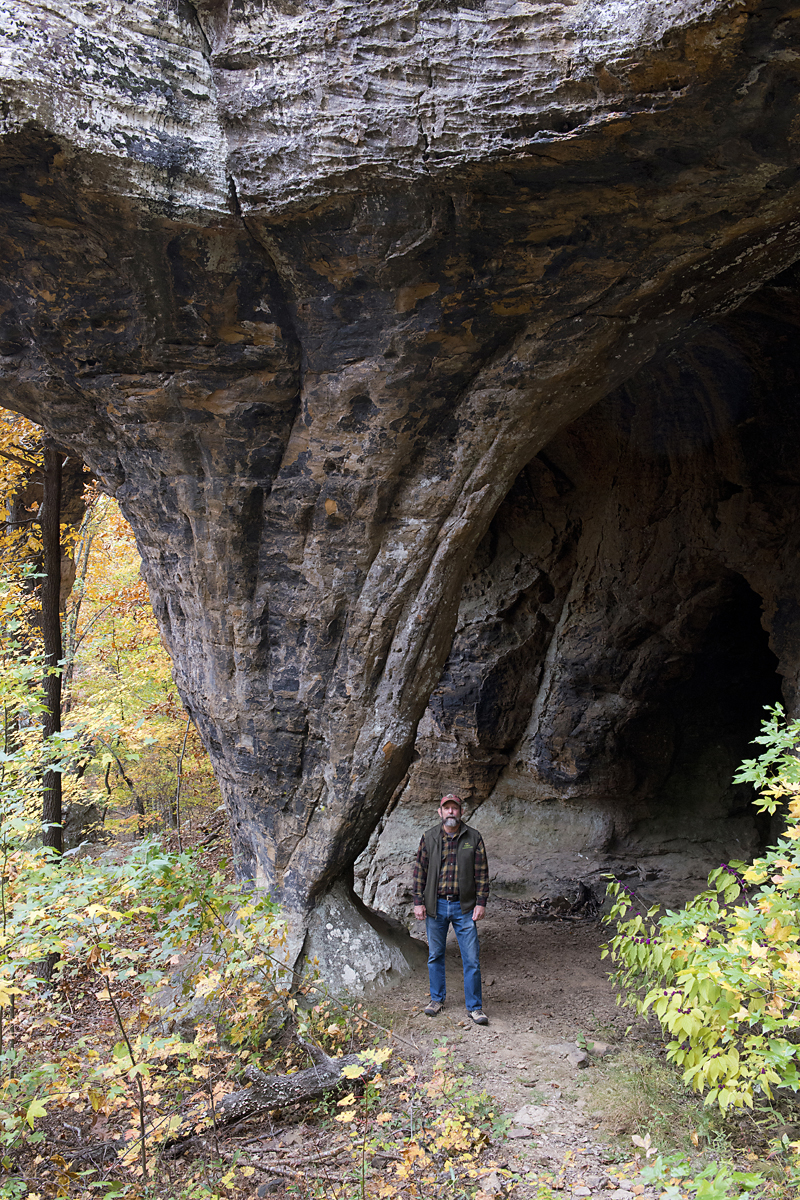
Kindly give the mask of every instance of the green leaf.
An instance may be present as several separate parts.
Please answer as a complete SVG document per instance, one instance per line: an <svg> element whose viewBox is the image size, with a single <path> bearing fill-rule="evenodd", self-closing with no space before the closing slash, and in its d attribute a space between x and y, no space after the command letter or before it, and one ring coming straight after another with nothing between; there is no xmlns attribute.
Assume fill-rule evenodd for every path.
<svg viewBox="0 0 800 1200"><path fill-rule="evenodd" d="M44 1102L39 1099L35 1098L30 1102L27 1108L25 1116L25 1121L33 1131L34 1122L37 1117L41 1118L47 1115L47 1111Z"/></svg>

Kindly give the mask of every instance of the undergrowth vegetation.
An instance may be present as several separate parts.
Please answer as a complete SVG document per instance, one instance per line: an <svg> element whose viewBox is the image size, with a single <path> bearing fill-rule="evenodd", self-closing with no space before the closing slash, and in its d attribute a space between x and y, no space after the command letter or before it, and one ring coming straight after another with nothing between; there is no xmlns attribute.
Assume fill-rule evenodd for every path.
<svg viewBox="0 0 800 1200"><path fill-rule="evenodd" d="M625 1165L631 1186L639 1184L659 1187L659 1198L697 1197L727 1200L732 1197L777 1197L795 1200L797 1193L795 1168L780 1110L770 1107L759 1111L722 1114L718 1107L703 1105L702 1098L687 1091L674 1065L667 1061L658 1040L649 1029L646 1039L627 1042L594 1087L594 1104L604 1113L604 1124L617 1135L619 1148L634 1147L632 1156Z"/></svg>
<svg viewBox="0 0 800 1200"><path fill-rule="evenodd" d="M624 1002L642 1014L653 1013L667 1036L667 1058L679 1068L683 1082L704 1097L704 1103L724 1112L773 1101L776 1092L800 1090L800 757L800 721L787 721L780 707L771 710L756 741L765 748L759 757L745 762L734 780L756 785L760 811L782 817L784 830L774 846L750 865L742 862L724 863L709 876L709 887L678 912L653 907L643 911L634 893L615 879L608 887L614 902L608 919L615 931L604 951L617 964L613 978ZM800 1187L800 1140L780 1139L793 1185Z"/></svg>
<svg viewBox="0 0 800 1200"><path fill-rule="evenodd" d="M59 862L45 852L20 846L7 855L3 880L2 1037L0 1044L3 1166L10 1171L25 1159L25 1149L46 1138L37 1120L60 1112L100 1114L121 1142L120 1166L148 1179L158 1148L183 1128L204 1127L218 1099L233 1089L232 1067L269 1051L269 1026L280 1025L282 1009L298 1002L289 996L290 973L280 964L284 930L268 898L250 901L219 875L198 871L193 853L167 854L153 841L145 840L119 864L89 859ZM40 963L56 962L47 988L41 981ZM77 1043L68 1035L76 1021L86 1029ZM80 1015L87 1006L95 1018L92 1028ZM45 1058L47 1043L57 1054ZM181 1014L195 1027L180 1025Z"/></svg>
<svg viewBox="0 0 800 1200"><path fill-rule="evenodd" d="M21 842L7 853L3 885L3 1040L0 1052L0 1151L4 1173L0 1197L49 1196L213 1197L251 1195L253 1175L264 1175L264 1143L275 1126L300 1121L319 1132L294 1155L290 1136L282 1153L270 1153L269 1174L286 1182L287 1194L302 1197L428 1197L434 1187L453 1197L474 1195L486 1152L505 1127L489 1096L474 1089L445 1046L436 1053L433 1073L423 1072L396 1053L390 1031L379 1028L359 1002L346 1005L325 996L313 978L299 982L284 965L285 934L279 915L267 898L243 895L238 887L200 869L194 852L167 853L156 839L146 839L116 863L111 856L58 862L48 853ZM245 1066L291 1074L307 1064L304 1046L310 1042L336 1058L356 1049L359 1057L342 1071L343 1084L315 1103L294 1104L261 1117L267 1131L237 1139L234 1128L221 1128L219 1103L234 1090ZM57 959L47 987L37 967L50 956ZM75 1131L64 1146L63 1130Z"/></svg>

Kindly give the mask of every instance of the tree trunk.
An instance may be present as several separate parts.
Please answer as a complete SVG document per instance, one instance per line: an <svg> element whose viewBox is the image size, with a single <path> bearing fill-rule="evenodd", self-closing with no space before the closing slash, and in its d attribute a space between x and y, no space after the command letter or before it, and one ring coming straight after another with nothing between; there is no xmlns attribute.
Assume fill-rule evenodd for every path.
<svg viewBox="0 0 800 1200"><path fill-rule="evenodd" d="M43 717L43 733L46 754L52 755L53 750L47 746L48 740L61 731L61 677L62 643L60 601L61 581L61 552L60 529L62 453L46 446L44 454L43 496L40 513L43 546L42 621L45 661L44 689L47 708ZM42 816L44 845L61 854L63 850L62 810L62 778L60 770L48 770L44 773Z"/></svg>

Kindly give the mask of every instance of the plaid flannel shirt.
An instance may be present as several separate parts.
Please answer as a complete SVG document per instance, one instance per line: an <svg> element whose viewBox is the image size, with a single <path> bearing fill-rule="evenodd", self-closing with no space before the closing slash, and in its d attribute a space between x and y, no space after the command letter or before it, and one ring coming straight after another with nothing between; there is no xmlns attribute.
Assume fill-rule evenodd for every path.
<svg viewBox="0 0 800 1200"><path fill-rule="evenodd" d="M458 895L458 871L456 845L461 829L452 837L443 832L441 865L438 888L438 895ZM482 837L478 835L475 848L474 868L476 892L476 906L485 907L488 901L489 889L489 877L487 860ZM424 905L424 894L428 871L428 855L423 834L416 855L413 876L413 894L415 907Z"/></svg>

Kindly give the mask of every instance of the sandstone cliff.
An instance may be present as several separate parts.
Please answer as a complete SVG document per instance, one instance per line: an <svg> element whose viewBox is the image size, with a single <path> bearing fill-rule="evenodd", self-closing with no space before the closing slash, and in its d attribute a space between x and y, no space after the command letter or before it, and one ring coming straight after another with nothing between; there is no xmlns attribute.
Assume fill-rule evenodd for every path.
<svg viewBox="0 0 800 1200"><path fill-rule="evenodd" d="M295 917L296 949L347 896L348 873L409 770L418 725L460 628L438 695L459 696L458 645L498 664L477 717L468 694L455 703L489 759L475 796L516 795L514 772L529 772L524 795L587 801L602 840L618 774L624 781L627 828L657 768L636 768L646 731L622 733L618 718L648 719L623 693L639 668L658 692L669 654L637 649L693 590L668 559L683 534L654 516L664 490L683 503L654 467L622 506L649 505L647 518L621 511L609 474L626 426L654 424L646 375L628 394L635 420L618 397L584 415L671 347L685 346L800 255L798 140L798 16L785 0L541 3L525 0L295 2L291 0L56 0L47 7L11 0L2 32L0 365L3 403L40 421L114 490L134 528L179 687L203 734L227 800L240 873L278 891ZM470 626L470 596L496 622L510 590L486 530L515 516L524 529L523 595L509 649ZM727 542L703 587L759 589ZM460 721L434 695L422 732L423 751L439 728L446 743ZM751 487L716 456L707 470L734 487L732 513ZM654 597L645 569L662 537L665 559L652 578L679 577ZM585 602L592 554L606 556L595 597ZM767 541L786 532L772 516L761 531ZM690 412L703 403L674 380ZM548 546L539 518L556 523ZM680 617L673 638L690 644Z"/></svg>
<svg viewBox="0 0 800 1200"><path fill-rule="evenodd" d="M490 525L466 577L453 645L420 727L408 780L357 868L365 899L381 908L408 913L411 898L408 847L430 822L433 806L445 787L459 791L492 849L495 884L499 891L554 894L569 877L600 883L603 872L636 862L653 880L643 891L676 900L695 891L721 859L755 855L771 830L752 810L750 789L730 782L768 707L782 700L796 713L800 644L798 513L800 509L800 411L797 406L800 294L796 269L786 272L725 320L711 323L686 346L658 358L551 441L521 472Z"/></svg>

